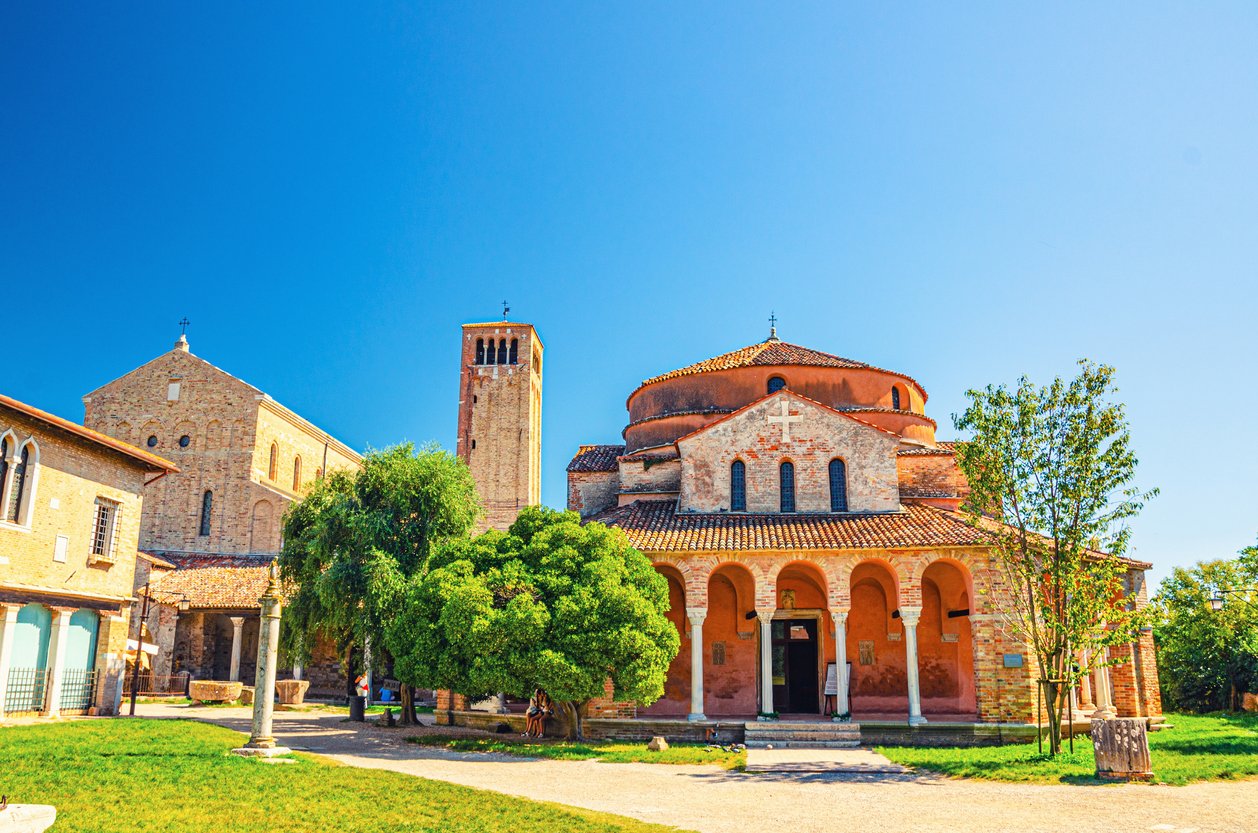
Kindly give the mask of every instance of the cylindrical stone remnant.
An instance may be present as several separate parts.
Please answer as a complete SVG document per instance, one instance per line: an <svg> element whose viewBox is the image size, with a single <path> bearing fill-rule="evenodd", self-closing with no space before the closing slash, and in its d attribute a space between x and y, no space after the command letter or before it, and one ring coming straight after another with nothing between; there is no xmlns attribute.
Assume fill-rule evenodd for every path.
<svg viewBox="0 0 1258 833"><path fill-rule="evenodd" d="M1105 780L1148 781L1153 778L1147 732L1147 718L1113 718L1105 720L1096 719L1091 722L1091 735L1094 747L1097 777Z"/></svg>

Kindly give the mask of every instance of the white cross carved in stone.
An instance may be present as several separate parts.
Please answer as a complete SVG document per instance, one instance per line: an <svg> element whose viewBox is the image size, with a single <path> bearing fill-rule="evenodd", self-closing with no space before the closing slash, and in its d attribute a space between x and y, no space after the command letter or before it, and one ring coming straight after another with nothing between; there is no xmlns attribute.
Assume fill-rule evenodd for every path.
<svg viewBox="0 0 1258 833"><path fill-rule="evenodd" d="M789 414L789 402L785 397L780 400L781 408L781 413L777 415L771 413L767 417L768 423L780 423L782 430L782 442L791 442L790 430L791 424L803 420L802 414Z"/></svg>

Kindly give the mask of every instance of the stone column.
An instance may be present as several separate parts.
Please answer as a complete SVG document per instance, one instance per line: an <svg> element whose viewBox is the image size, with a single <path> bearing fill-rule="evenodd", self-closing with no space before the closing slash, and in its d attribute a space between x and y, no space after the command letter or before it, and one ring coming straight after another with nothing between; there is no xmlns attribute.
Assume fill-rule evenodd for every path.
<svg viewBox="0 0 1258 833"><path fill-rule="evenodd" d="M0 716L3 716L7 693L7 685L11 664L13 640L16 629L16 621L20 605L7 604L0 604Z"/></svg>
<svg viewBox="0 0 1258 833"><path fill-rule="evenodd" d="M1095 684L1096 710L1091 717L1104 720L1116 717L1117 713L1113 703L1109 666L1099 664L1095 669ZM1098 663L1104 663L1108 657L1105 649L1101 649L1098 654Z"/></svg>
<svg viewBox="0 0 1258 833"><path fill-rule="evenodd" d="M1078 706L1081 716L1086 716L1095 711L1096 706L1093 700L1091 677L1091 673L1085 673L1081 676L1079 688L1079 702ZM1081 652L1080 662L1081 666L1086 668L1089 660L1089 652L1085 650Z"/></svg>
<svg viewBox="0 0 1258 833"><path fill-rule="evenodd" d="M760 622L761 668L761 713L770 713L774 711L772 669L772 632L771 628L774 610L763 611L757 610L756 615Z"/></svg>
<svg viewBox="0 0 1258 833"><path fill-rule="evenodd" d="M52 629L48 655L50 672L45 697L43 715L47 717L55 717L59 715L61 695L64 675L64 665L70 620L73 609L54 607L52 611Z"/></svg>
<svg viewBox="0 0 1258 833"><path fill-rule="evenodd" d="M242 650L242 634L245 617L235 616L230 618L233 628L229 681L235 682L240 680L240 665Z"/></svg>
<svg viewBox="0 0 1258 833"><path fill-rule="evenodd" d="M244 747L232 750L236 754L268 757L291 752L286 748L277 746L272 733L276 675L279 658L279 639L282 602L278 586L275 563L271 563L268 585L260 601L261 611L251 737Z"/></svg>
<svg viewBox="0 0 1258 833"><path fill-rule="evenodd" d="M846 635L846 623L848 616L848 611L835 611L831 613L835 624L837 688L836 701L836 711L840 714L850 714L850 707L847 674Z"/></svg>
<svg viewBox="0 0 1258 833"><path fill-rule="evenodd" d="M299 663L294 663L292 667L292 678L299 681L303 679L304 667Z"/></svg>
<svg viewBox="0 0 1258 833"><path fill-rule="evenodd" d="M707 612L707 608L685 608L691 627L691 704L688 720L705 720L704 707L703 666L705 653L703 639L703 625Z"/></svg>
<svg viewBox="0 0 1258 833"><path fill-rule="evenodd" d="M921 713L916 627L920 619L921 608L908 608L901 606L900 613L905 632L906 668L908 691L909 711L908 724L919 725L927 722Z"/></svg>

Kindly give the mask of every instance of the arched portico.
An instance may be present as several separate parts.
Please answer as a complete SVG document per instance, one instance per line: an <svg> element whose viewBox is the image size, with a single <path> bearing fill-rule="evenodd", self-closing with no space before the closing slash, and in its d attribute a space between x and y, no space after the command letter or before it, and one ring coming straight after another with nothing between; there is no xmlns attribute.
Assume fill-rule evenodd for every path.
<svg viewBox="0 0 1258 833"><path fill-rule="evenodd" d="M968 571L960 562L942 558L931 562L921 574L922 615L917 629L922 707L924 714L957 715L973 716L977 711L974 672L974 648L970 621L972 589Z"/></svg>

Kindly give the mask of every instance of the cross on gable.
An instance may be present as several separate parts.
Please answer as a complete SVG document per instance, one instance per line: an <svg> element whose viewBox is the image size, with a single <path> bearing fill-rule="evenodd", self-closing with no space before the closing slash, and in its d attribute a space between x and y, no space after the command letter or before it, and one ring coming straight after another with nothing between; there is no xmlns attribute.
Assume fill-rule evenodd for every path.
<svg viewBox="0 0 1258 833"><path fill-rule="evenodd" d="M780 424L782 431L782 442L791 442L790 428L792 423L801 422L803 418L802 414L790 414L789 410L790 406L787 397L780 398L781 414L767 414L767 421L771 424L776 423Z"/></svg>

